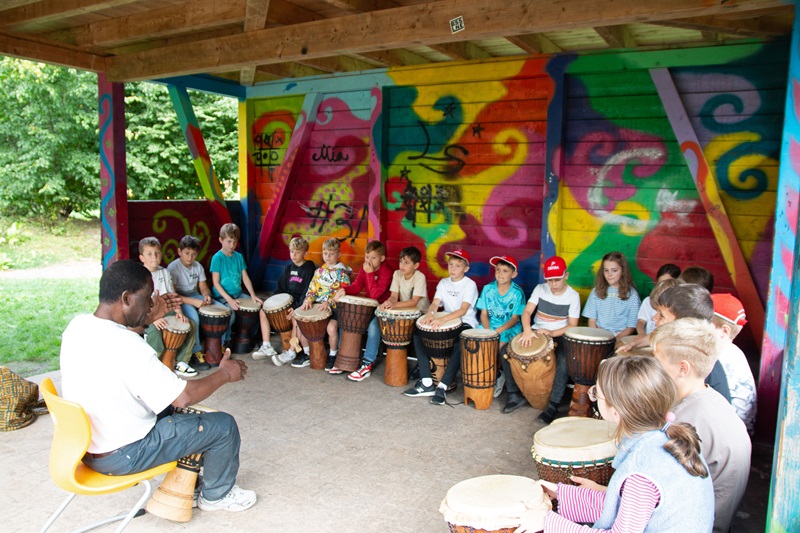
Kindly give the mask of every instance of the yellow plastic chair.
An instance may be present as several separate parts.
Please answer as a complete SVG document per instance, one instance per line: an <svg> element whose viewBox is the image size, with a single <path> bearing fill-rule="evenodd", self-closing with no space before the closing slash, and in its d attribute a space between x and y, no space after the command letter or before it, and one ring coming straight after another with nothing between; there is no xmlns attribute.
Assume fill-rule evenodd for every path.
<svg viewBox="0 0 800 533"><path fill-rule="evenodd" d="M151 478L174 469L177 463L171 462L136 474L113 476L101 474L84 465L82 461L91 441L91 428L88 417L80 404L60 398L51 379L46 377L39 385L54 423L54 434L49 463L51 477L59 487L71 493L43 526L42 533L48 530L77 494L86 495L101 495L122 491L140 483L145 486L145 493L128 513L104 519L79 529L76 533L87 531L115 521L123 520L116 531L121 532L140 511L152 493Z"/></svg>

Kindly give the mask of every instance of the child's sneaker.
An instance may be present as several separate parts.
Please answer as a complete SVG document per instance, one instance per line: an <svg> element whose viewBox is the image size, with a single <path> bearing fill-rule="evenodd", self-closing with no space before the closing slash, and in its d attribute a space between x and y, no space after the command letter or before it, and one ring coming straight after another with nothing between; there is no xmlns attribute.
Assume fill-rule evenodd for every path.
<svg viewBox="0 0 800 533"><path fill-rule="evenodd" d="M302 353L293 360L291 366L297 368L302 368L310 366L310 360L308 354Z"/></svg>
<svg viewBox="0 0 800 533"><path fill-rule="evenodd" d="M174 373L180 376L185 377L196 377L198 372L187 363L182 361L178 362L174 368Z"/></svg>
<svg viewBox="0 0 800 533"><path fill-rule="evenodd" d="M423 385L421 380L418 380L413 388L408 389L404 393L405 395L410 397L425 396L433 396L436 388L433 384L427 387Z"/></svg>
<svg viewBox="0 0 800 533"><path fill-rule="evenodd" d="M283 351L282 353L278 354L272 356L272 361L276 366L280 366L293 360L294 360L296 355L292 352L288 351Z"/></svg>
<svg viewBox="0 0 800 533"><path fill-rule="evenodd" d="M212 367L207 363L205 362L204 353L201 351L196 351L192 356L189 363L192 367L199 371L209 370Z"/></svg>
<svg viewBox="0 0 800 533"><path fill-rule="evenodd" d="M430 401L431 404L438 405L444 405L446 402L446 393L445 388L437 387L433 396Z"/></svg>
<svg viewBox="0 0 800 533"><path fill-rule="evenodd" d="M345 372L344 371L334 366L330 369L326 371L331 375L339 375Z"/></svg>
<svg viewBox="0 0 800 533"><path fill-rule="evenodd" d="M239 512L250 508L256 503L257 497L254 491L242 489L235 484L228 493L221 499L214 501L207 500L201 495L198 500L198 507L204 511L210 511L223 510L231 512Z"/></svg>
<svg viewBox="0 0 800 533"><path fill-rule="evenodd" d="M503 372L498 374L494 388L493 397L496 398L500 396L506 383L506 378Z"/></svg>
<svg viewBox="0 0 800 533"><path fill-rule="evenodd" d="M252 356L254 360L262 360L272 356L277 355L277 353L272 346L268 343L262 343L261 347L256 351L252 352Z"/></svg>
<svg viewBox="0 0 800 533"><path fill-rule="evenodd" d="M326 360L325 371L326 371L330 372L335 366L336 355L328 355Z"/></svg>
<svg viewBox="0 0 800 533"><path fill-rule="evenodd" d="M354 371L348 375L348 379L358 382L362 381L370 376L373 365L370 363L366 363L361 365L361 366L358 370Z"/></svg>

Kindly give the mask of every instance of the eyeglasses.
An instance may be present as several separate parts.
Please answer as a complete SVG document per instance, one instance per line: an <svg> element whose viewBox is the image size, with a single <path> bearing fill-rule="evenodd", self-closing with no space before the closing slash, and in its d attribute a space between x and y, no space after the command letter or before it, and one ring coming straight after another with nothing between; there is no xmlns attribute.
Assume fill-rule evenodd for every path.
<svg viewBox="0 0 800 533"><path fill-rule="evenodd" d="M605 398L603 398L597 395L597 387L598 386L594 385L589 388L587 393L589 398L592 402L596 402L599 400L604 400L605 402Z"/></svg>

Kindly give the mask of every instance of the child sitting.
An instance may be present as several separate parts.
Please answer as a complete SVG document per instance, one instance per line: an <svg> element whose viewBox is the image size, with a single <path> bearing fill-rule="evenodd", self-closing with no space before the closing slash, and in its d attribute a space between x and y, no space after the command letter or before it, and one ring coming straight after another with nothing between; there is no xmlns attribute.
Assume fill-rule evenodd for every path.
<svg viewBox="0 0 800 533"><path fill-rule="evenodd" d="M518 275L518 264L516 259L509 255L495 256L490 259L489 264L495 267L495 281L485 285L477 302L476 309L480 310L480 323L477 327L495 330L500 336L500 340L498 354L500 361L505 362L504 355L506 351L508 342L516 336L522 329L519 319L525 305L525 294L521 287L512 281ZM504 384L513 382L510 372L504 370L498 374L494 393L494 397L500 396Z"/></svg>
<svg viewBox="0 0 800 533"><path fill-rule="evenodd" d="M618 340L635 332L640 304L640 299L633 282L626 258L621 252L612 252L603 256L600 268L597 273L594 286L586 302L582 315L587 318L589 327L595 327L612 331Z"/></svg>
<svg viewBox="0 0 800 533"><path fill-rule="evenodd" d="M390 297L379 308L385 310L419 309L423 314L428 312L430 304L427 294L426 277L418 270L421 259L421 253L416 247L412 246L402 249L399 255L399 269L394 271L390 288Z"/></svg>
<svg viewBox="0 0 800 533"><path fill-rule="evenodd" d="M428 312L419 323L437 330L445 322L457 319L462 321L458 334L465 329L476 327L478 323L475 316L475 306L478 296L477 284L465 275L469 270L470 256L464 249L458 249L447 253L449 277L441 280L437 286L436 292ZM431 403L435 405L442 405L446 403L446 393L449 386L455 387L456 376L461 367L460 340L456 337L447 366L438 387L434 387L431 375L430 359L419 335L415 331L414 342L420 376L414 387L407 390L403 393L409 397L424 396L433 396ZM436 319L435 314L441 304L446 315Z"/></svg>
<svg viewBox="0 0 800 533"><path fill-rule="evenodd" d="M345 287L349 284L349 274L351 269L339 261L340 255L340 241L335 238L329 238L323 244L322 249L323 265L316 271L305 296L304 301L300 309L307 310L311 309L314 303L320 303L322 311L330 307L332 314L327 325L326 331L329 339L330 352L327 358L325 370L329 371L333 368L338 350L338 318L334 296L339 289ZM308 356L305 352L292 363L292 367L301 368L311 365ZM300 336L301 340L305 340L301 332Z"/></svg>
<svg viewBox="0 0 800 533"><path fill-rule="evenodd" d="M745 355L740 348L732 342L747 322L742 304L735 296L727 294L711 294L714 307L713 325L723 334L723 340L719 357L719 361L725 372L729 386L732 406L745 425L749 434L753 434L756 411L756 388L753 375Z"/></svg>
<svg viewBox="0 0 800 533"><path fill-rule="evenodd" d="M651 343L656 359L662 364L677 386L677 403L673 408L677 421L693 424L701 438L701 448L707 462L713 484L714 498L714 532L729 532L732 519L746 488L750 467L751 444L745 426L731 405L720 395L704 383L704 378L714 364L723 342L709 321L696 319L683 318L658 327L652 335ZM688 496L684 501L689 502Z"/></svg>
<svg viewBox="0 0 800 533"><path fill-rule="evenodd" d="M167 268L171 276L175 290L181 297L181 310L191 323L194 329L194 341L193 354L189 364L197 370L208 370L211 366L205 362L200 339L199 316L197 309L214 302L211 297L211 291L208 286L204 268L196 259L201 248L201 243L199 239L191 235L186 235L179 241L179 257L170 263Z"/></svg>
<svg viewBox="0 0 800 533"><path fill-rule="evenodd" d="M339 289L334 297L337 302L343 295L358 295L363 289L367 298L375 299L381 304L390 298L390 287L392 279L392 270L385 262L385 246L379 241L370 241L366 247L365 260L361 270L354 281L348 286ZM381 335L377 317L373 317L369 324L363 361L359 368L348 375L349 379L359 382L365 379L370 375L380 347ZM334 367L328 372L335 375L343 373L340 369Z"/></svg>
<svg viewBox="0 0 800 533"><path fill-rule="evenodd" d="M532 340L541 334L545 334L555 339L556 372L548 406L537 418L548 424L554 419L564 394L569 379L564 344L560 339L566 330L578 325L580 314L580 295L567 284L569 274L565 260L557 255L545 260L543 276L546 282L535 287L522 315L523 336L520 342L521 346L529 346ZM508 400L502 412L506 413L511 412L526 402L513 378L508 361L504 359L503 366L507 378ZM533 326L530 322L533 315Z"/></svg>
<svg viewBox="0 0 800 533"><path fill-rule="evenodd" d="M591 531L658 532L673 532L678 531L709 532L714 519L714 491L707 467L700 453L700 441L694 427L684 423L675 423L675 414L668 412L676 398L676 388L669 376L655 359L647 356L607 358L599 367L596 385L591 388L589 393L604 419L616 425L615 436L619 449L612 463L615 470L607 488L587 479L572 477L577 486L539 481L548 496L559 498L558 514L552 511L543 518L544 533L559 531L590 531L576 523L593 523ZM536 524L526 524L528 531L537 531Z"/></svg>
<svg viewBox="0 0 800 533"><path fill-rule="evenodd" d="M278 280L276 293L283 293L291 295L293 299L292 306L287 312L287 316L292 320L294 336L303 344L304 354L307 358L309 349L307 340L299 334L299 330L294 315L294 310L303 305L307 291L314 274L316 267L313 261L305 259L310 243L302 237L293 237L289 244L290 263L286 265L281 276ZM272 356L272 361L276 366L280 366L295 359L297 354L294 348Z"/></svg>
<svg viewBox="0 0 800 533"><path fill-rule="evenodd" d="M219 240L222 248L212 258L210 266L213 286L213 297L234 311L240 310L239 303L235 300L243 295L242 286L243 284L252 299L257 305L262 305L263 301L256 296L252 283L247 272L243 256L235 250L238 244L240 236L240 230L236 224L226 223L220 229ZM262 345L251 354L254 360L262 359L277 354L270 344L270 328L266 316L263 312L258 312L262 339ZM235 313L232 313L228 327L222 339L223 343L229 342L231 337L231 327L235 320Z"/></svg>
<svg viewBox="0 0 800 533"><path fill-rule="evenodd" d="M695 284L705 288L710 293L714 290L714 276L710 271L702 267L696 266L690 266L681 273L678 279L685 284Z"/></svg>
<svg viewBox="0 0 800 533"><path fill-rule="evenodd" d="M156 320L146 328L144 333L146 342L155 350L159 358L163 356L165 349L162 332L168 325L166 317L175 316L182 322L189 322L190 330L177 354L173 372L182 377L196 377L198 372L187 363L191 356L195 338L191 329L193 325L187 319L179 308L174 311L168 312L165 317ZM175 293L171 276L168 270L160 266L162 255L160 241L154 237L147 237L140 240L139 245L139 259L151 273L154 287L154 294Z"/></svg>
<svg viewBox="0 0 800 533"><path fill-rule="evenodd" d="M655 329L654 317L656 313L654 298L654 294L658 295L668 288L676 285L680 282L676 281L680 274L680 268L673 264L669 263L661 266L658 271L656 277L656 284L648 297L643 300L639 310L636 329L639 336L648 334ZM663 285L661 284L668 280L669 284ZM657 290L660 285L661 289Z"/></svg>

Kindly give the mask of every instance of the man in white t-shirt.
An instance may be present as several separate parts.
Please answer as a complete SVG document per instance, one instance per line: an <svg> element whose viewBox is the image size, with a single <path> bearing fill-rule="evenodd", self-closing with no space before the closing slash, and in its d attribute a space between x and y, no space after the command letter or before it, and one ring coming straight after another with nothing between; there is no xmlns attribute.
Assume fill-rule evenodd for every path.
<svg viewBox="0 0 800 533"><path fill-rule="evenodd" d="M82 462L92 469L108 475L122 475L138 472L203 451L203 481L197 506L204 511L242 511L256 503L256 493L234 485L239 465L240 438L235 419L226 413L172 414L172 407L185 407L202 401L223 385L244 379L248 369L244 363L230 358L230 352L226 351L217 371L201 379L186 381L179 378L159 361L155 351L135 332L153 321L153 281L149 271L141 264L130 261L118 261L105 270L100 281L99 304L94 314L76 316L63 333L60 360L63 398L80 403L89 417L93 439Z"/></svg>
<svg viewBox="0 0 800 533"><path fill-rule="evenodd" d="M478 324L474 308L478 298L477 284L465 275L469 271L470 257L466 250L458 249L447 253L449 277L442 279L439 283L428 313L420 320L420 324L435 330L450 321L460 319L462 323L456 334L455 341L444 373L438 386L434 387L430 369L430 358L418 332L414 333L414 345L418 360L420 378L413 387L403 393L408 396L433 396L431 403L435 405L443 405L446 401L446 392L449 386L454 386L457 373L461 365L460 341L458 336L463 329L475 328ZM441 304L446 315L436 319L435 314Z"/></svg>
<svg viewBox="0 0 800 533"><path fill-rule="evenodd" d="M544 264L543 275L546 282L536 286L522 314L523 335L521 341L521 346L527 346L542 333L556 339L556 372L551 393L549 404L538 418L548 424L554 419L566 388L568 375L563 345L560 338L568 328L577 326L580 315L580 298L578 293L567 284L569 276L565 260L557 255L547 259ZM507 380L508 399L503 412L510 413L526 402L513 378L508 361L504 360L503 365Z"/></svg>

